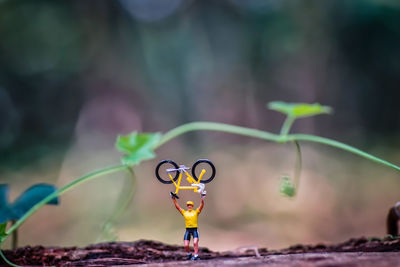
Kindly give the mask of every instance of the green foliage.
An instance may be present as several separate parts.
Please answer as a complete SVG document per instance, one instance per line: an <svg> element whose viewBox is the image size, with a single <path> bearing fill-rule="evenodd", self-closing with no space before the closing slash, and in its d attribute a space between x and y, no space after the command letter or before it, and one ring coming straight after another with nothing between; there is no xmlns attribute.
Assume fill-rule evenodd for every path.
<svg viewBox="0 0 400 267"><path fill-rule="evenodd" d="M6 233L7 222L3 222L5 223L1 223L0 226L0 244L6 239L8 235Z"/></svg>
<svg viewBox="0 0 400 267"><path fill-rule="evenodd" d="M317 103L313 104L297 103L288 103L280 101L275 101L267 103L268 108L285 114L290 117L297 118L313 116L321 114L328 114L332 113L332 108L328 106L321 106L321 105Z"/></svg>
<svg viewBox="0 0 400 267"><path fill-rule="evenodd" d="M296 192L296 189L292 183L289 177L288 176L284 176L281 178L280 191L281 193L286 196L291 197L295 196Z"/></svg>
<svg viewBox="0 0 400 267"><path fill-rule="evenodd" d="M267 106L269 109L277 111L287 115L286 119L281 128L280 136L283 137L287 135L293 123L297 118L308 117L317 115L322 114L328 114L332 112L332 108L326 106L322 106L317 103L313 104L297 103L288 103L279 101L268 102Z"/></svg>
<svg viewBox="0 0 400 267"><path fill-rule="evenodd" d="M17 220L21 218L26 212L49 195L55 192L58 189L52 185L46 184L39 184L32 186L26 190L12 203L8 203L8 185L2 184L0 187L0 223L2 223L13 220ZM58 198L56 197L52 199L46 204L58 205Z"/></svg>
<svg viewBox="0 0 400 267"><path fill-rule="evenodd" d="M125 136L121 136L121 135L117 137L116 146L117 150L124 153L122 160L123 163L129 165L135 165L140 163L141 161L151 159L155 157L154 150L158 144L161 138L161 133L139 133L135 131L130 134Z"/></svg>

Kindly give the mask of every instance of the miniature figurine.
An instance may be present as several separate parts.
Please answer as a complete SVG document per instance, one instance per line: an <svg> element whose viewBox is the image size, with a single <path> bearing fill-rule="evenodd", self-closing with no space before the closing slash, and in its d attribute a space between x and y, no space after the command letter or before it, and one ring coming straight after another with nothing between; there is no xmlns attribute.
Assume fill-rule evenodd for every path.
<svg viewBox="0 0 400 267"><path fill-rule="evenodd" d="M201 197L201 202L199 207L195 210L192 209L194 205L193 201L187 201L186 205L187 205L188 210L182 209L177 202L175 194L171 192L170 195L177 210L181 213L185 220L186 231L184 237L184 246L187 253L187 259L192 261L196 260L200 260L198 253L199 249L198 247L199 237L198 231L197 229L198 225L197 220L198 222L198 216L201 212L204 206L204 201L206 194L205 192L202 192ZM189 247L191 236L193 236L194 253L193 257Z"/></svg>
<svg viewBox="0 0 400 267"><path fill-rule="evenodd" d="M400 219L400 201L399 201L392 207L390 209L387 216L387 233L390 235L394 236L398 236L398 222Z"/></svg>
<svg viewBox="0 0 400 267"><path fill-rule="evenodd" d="M176 189L175 192L170 192L170 195L177 210L184 216L186 229L184 237L184 246L187 253L187 259L194 260L200 260L198 253L198 249L199 235L197 229L197 224L198 216L203 208L204 206L204 199L206 195L205 184L210 182L215 178L216 170L214 165L209 159L200 159L195 162L191 168L186 166L177 164L171 160L163 160L157 165L155 171L156 177L162 184L169 184L173 183ZM199 207L195 210L193 210L194 201L189 201L186 203L188 210L182 209L177 202L179 190L193 190L193 191L201 194L201 202ZM193 257L189 247L191 236L193 236L194 252ZM184 174L186 176L186 180L191 186L181 186L181 182ZM208 177L204 178L206 172L205 168L211 170L207 172ZM187 171L191 169L192 171L192 177ZM196 173L196 169L201 171L200 173Z"/></svg>

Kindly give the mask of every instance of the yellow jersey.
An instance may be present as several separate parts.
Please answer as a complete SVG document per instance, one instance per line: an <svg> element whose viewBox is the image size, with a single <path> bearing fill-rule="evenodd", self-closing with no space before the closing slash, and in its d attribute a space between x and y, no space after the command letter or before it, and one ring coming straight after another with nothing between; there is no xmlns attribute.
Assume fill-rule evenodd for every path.
<svg viewBox="0 0 400 267"><path fill-rule="evenodd" d="M194 210L192 209L191 211L182 209L181 213L183 216L185 220L185 224L186 228L197 228L198 214L199 216L200 212L199 209Z"/></svg>

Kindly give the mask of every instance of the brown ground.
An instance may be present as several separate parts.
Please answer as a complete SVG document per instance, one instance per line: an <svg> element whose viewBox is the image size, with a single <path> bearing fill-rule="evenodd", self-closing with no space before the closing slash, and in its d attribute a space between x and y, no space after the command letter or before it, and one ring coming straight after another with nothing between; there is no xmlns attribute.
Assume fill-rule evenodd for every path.
<svg viewBox="0 0 400 267"><path fill-rule="evenodd" d="M318 244L314 245L295 245L279 251L270 251L264 248L259 249L250 247L228 252L213 252L206 248L201 248L199 253L202 260L195 263L199 266L218 266L229 265L252 266L400 266L400 239L390 239L366 238L362 237L333 245ZM4 250L5 255L10 261L23 266L32 265L41 266L45 265L66 266L109 266L147 264L158 266L183 266L192 265L193 262L183 260L186 255L184 247L164 244L156 241L141 240L134 242L125 242L103 243L81 248L72 247L68 248L44 247L39 246L33 247L28 246L14 250ZM0 266L7 266L4 262L0 261Z"/></svg>

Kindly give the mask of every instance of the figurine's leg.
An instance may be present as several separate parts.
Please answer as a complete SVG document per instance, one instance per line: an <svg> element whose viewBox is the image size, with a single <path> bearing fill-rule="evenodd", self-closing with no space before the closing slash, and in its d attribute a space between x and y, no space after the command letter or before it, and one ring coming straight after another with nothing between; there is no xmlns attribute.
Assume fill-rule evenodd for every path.
<svg viewBox="0 0 400 267"><path fill-rule="evenodd" d="M184 243L185 250L187 253L186 260L190 260L192 257L192 253L190 251L190 246L189 248L190 240L191 239L187 240L185 238Z"/></svg>
<svg viewBox="0 0 400 267"><path fill-rule="evenodd" d="M198 253L199 251L198 243L199 241L199 235L196 227L193 232L193 238L194 250L194 254L192 258L191 259L192 261L196 260L200 260Z"/></svg>
<svg viewBox="0 0 400 267"><path fill-rule="evenodd" d="M190 233L187 229L184 236L184 247L186 252L190 252L189 244L190 242Z"/></svg>
<svg viewBox="0 0 400 267"><path fill-rule="evenodd" d="M190 252L190 247L189 246L190 240L184 240L184 247L186 252Z"/></svg>
<svg viewBox="0 0 400 267"><path fill-rule="evenodd" d="M195 238L193 239L194 247L194 254L197 255L198 255L198 250L199 250L198 246L199 238Z"/></svg>

